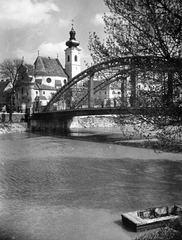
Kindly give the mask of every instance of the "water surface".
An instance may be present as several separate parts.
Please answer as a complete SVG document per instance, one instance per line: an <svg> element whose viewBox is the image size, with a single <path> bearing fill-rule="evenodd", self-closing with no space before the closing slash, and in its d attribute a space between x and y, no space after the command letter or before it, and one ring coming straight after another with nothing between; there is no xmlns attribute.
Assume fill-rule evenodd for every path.
<svg viewBox="0 0 182 240"><path fill-rule="evenodd" d="M148 207L182 203L182 169L181 154L171 154L169 153L157 154L150 150L119 146L110 144L87 141L63 137L44 136L28 133L0 135L0 239L37 240L83 240L123 240L131 239L135 234L122 229L120 218L121 213L123 212L146 208Z"/></svg>

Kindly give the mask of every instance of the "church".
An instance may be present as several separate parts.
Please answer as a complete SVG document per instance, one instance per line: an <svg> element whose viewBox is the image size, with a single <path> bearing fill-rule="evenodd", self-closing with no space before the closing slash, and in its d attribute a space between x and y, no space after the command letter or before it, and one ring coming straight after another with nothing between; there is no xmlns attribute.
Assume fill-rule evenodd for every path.
<svg viewBox="0 0 182 240"><path fill-rule="evenodd" d="M28 76L28 82L22 85L22 83L17 89L15 97L15 105L18 110L25 111L26 108L30 108L34 111L38 111L42 109L49 102L52 97L58 90L60 88L71 79L75 76L81 72L81 61L80 56L81 50L79 47L80 43L75 38L76 33L72 25L71 31L69 32L70 38L66 43L65 56L65 67L63 67L58 58L58 57L54 59L49 57L39 56L39 53L33 65L33 69L26 69ZM59 106L60 109L65 107L63 106ZM21 68L26 68L23 64Z"/></svg>
<svg viewBox="0 0 182 240"><path fill-rule="evenodd" d="M68 40L65 44L66 45L65 54L65 66L63 67L58 58L53 59L53 58L38 55L33 65L28 67L22 64L20 68L20 77L22 72L26 72L26 76L25 81L20 81L19 87L17 83L15 98L15 105L16 111L20 111L25 112L26 109L28 109L32 112L38 112L44 109L44 108L58 90L63 86L70 80L81 72L81 50L79 47L80 43L76 39L76 33L72 25L71 31L69 33L70 36ZM121 83L116 84L110 84L106 86L101 89L95 94L94 105L96 107L110 106L115 103L106 103L111 102L115 99L118 101L121 97ZM72 89L70 92L66 92L64 96L53 107L54 110L62 110L68 108L73 107L75 99L77 100L87 91L88 79L85 79L85 83L81 82L80 86L76 86L76 89ZM93 86L96 87L100 83L98 79L94 78Z"/></svg>

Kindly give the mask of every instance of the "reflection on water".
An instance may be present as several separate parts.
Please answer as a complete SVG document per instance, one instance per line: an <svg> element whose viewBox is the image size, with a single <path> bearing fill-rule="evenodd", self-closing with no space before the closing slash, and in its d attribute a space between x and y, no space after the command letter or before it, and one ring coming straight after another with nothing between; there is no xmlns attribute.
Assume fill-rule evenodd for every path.
<svg viewBox="0 0 182 240"><path fill-rule="evenodd" d="M161 205L182 203L181 193L182 189L182 163L179 161L168 161L180 159L180 155L157 155L150 150L138 149L69 139L23 133L23 134L4 135L0 136L0 235L0 239L37 240L55 240L59 239L64 240L74 240L78 239L91 240L103 240L130 239L134 233L123 231L120 225L120 214L126 211Z"/></svg>

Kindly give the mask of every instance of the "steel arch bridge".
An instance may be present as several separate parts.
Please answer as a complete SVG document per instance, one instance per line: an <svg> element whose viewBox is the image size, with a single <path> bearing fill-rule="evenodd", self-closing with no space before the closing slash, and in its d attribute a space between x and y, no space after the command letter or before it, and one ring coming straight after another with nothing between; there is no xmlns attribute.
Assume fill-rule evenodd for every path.
<svg viewBox="0 0 182 240"><path fill-rule="evenodd" d="M106 86L115 81L119 80L124 81L126 78L126 76L130 76L131 82L131 94L135 102L136 94L136 72L143 72L148 71L161 73L159 72L182 72L182 58L173 58L168 61L162 57L146 56L132 56L128 55L122 57L114 58L107 61L104 61L94 65L83 71L77 75L60 88L57 92L48 103L46 107L43 110L43 112L47 112L51 111L54 103L58 102L61 97L62 96L73 87L77 85L77 83L85 79L89 79L88 91L77 103L74 107L79 108L82 102L88 98L88 107L91 108L93 107L92 100L93 102L93 95L101 89ZM104 80L99 85L94 88L93 85L93 80L94 74L97 74L104 71L106 76Z"/></svg>

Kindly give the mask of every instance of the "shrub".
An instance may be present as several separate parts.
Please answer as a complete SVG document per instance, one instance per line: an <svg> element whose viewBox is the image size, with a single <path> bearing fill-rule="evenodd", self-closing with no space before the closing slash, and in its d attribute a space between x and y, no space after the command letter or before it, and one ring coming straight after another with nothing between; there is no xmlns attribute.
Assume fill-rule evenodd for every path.
<svg viewBox="0 0 182 240"><path fill-rule="evenodd" d="M137 240L180 240L182 239L182 235L181 235L180 231L174 229L167 226L163 228L160 228L154 232L150 233L147 234L147 233L140 236L134 239Z"/></svg>

